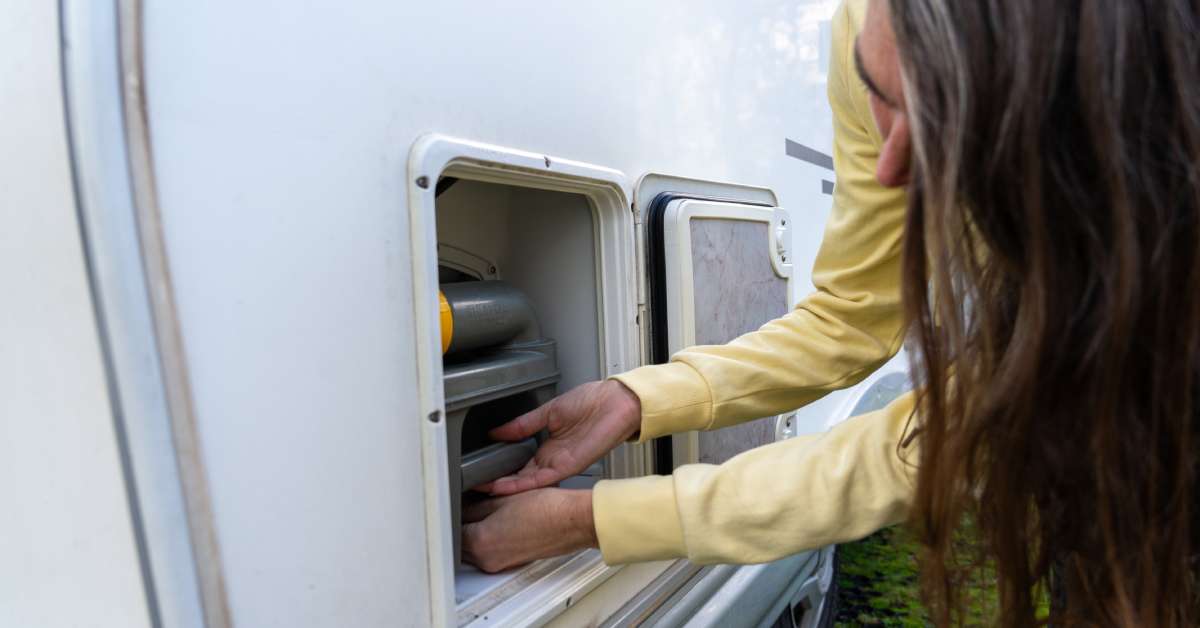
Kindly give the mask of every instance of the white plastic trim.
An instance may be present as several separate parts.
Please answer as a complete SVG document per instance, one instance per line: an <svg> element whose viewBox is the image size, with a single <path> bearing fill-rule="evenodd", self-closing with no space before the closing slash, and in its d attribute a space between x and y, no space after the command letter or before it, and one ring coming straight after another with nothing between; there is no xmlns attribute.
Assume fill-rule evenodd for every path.
<svg viewBox="0 0 1200 628"><path fill-rule="evenodd" d="M601 373L609 376L635 367L638 361L633 223L628 207L629 192L625 174L613 169L541 154L433 134L420 138L410 151L407 180L413 256L413 294L421 415L411 419L421 421L424 501L431 595L431 612L435 625L449 625L459 619L455 604L449 496L445 492L446 445L440 340L436 294L437 287L436 180L447 175L487 182L580 194L589 199L595 216L598 271ZM585 593L620 570L604 566L597 552L584 552L536 581L499 605L487 610L488 625L540 624L564 610L566 600ZM539 570L539 562L524 571Z"/></svg>
<svg viewBox="0 0 1200 628"><path fill-rule="evenodd" d="M664 218L665 279L667 294L668 344L672 353L696 344L696 322L691 230L690 225L692 219L723 219L766 223L767 240L764 244L770 257L773 269L779 277L787 279L787 299L789 306L793 300L792 265L784 260L776 244L777 233L784 232L787 242L791 242L787 210L776 207L765 207L736 203L706 201L691 199L679 199L669 203ZM694 431L675 439L673 453L676 464L699 462L699 435Z"/></svg>
<svg viewBox="0 0 1200 628"><path fill-rule="evenodd" d="M181 406L180 379L185 377L183 355L165 356L159 331L177 324L172 308L163 306L163 291L170 289L160 276L166 262L164 252L148 250L143 227L153 228L153 173L149 161L149 139L143 114L139 2L103 3L67 0L61 2L64 86L77 200L99 328L104 341L115 419L122 427L128 443L130 495L136 500L143 561L148 570L147 595L155 625L183 626L226 625L227 609L214 542L210 543L211 523L198 448L185 461L178 456L177 443L191 409Z"/></svg>
<svg viewBox="0 0 1200 628"><path fill-rule="evenodd" d="M788 280L788 304L792 301L792 265L783 260L776 245L775 236L777 230L786 230L787 210L732 203L722 203L684 199L680 199L669 204L665 220L664 239L668 257L667 269L668 301L669 311L669 341L672 347L687 347L696 343L694 300L694 281L690 225L691 219L723 219L765 223L768 227L766 246L776 275Z"/></svg>

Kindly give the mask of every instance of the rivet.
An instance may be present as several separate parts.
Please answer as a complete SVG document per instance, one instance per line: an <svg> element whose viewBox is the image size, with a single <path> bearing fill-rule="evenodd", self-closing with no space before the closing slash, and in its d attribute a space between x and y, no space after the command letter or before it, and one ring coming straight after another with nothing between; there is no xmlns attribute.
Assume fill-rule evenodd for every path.
<svg viewBox="0 0 1200 628"><path fill-rule="evenodd" d="M440 423L441 415L440 411L434 411L428 415L428 420L433 423Z"/></svg>
<svg viewBox="0 0 1200 628"><path fill-rule="evenodd" d="M421 176L416 179L417 186L423 189L428 189L429 185L429 178L426 176Z"/></svg>

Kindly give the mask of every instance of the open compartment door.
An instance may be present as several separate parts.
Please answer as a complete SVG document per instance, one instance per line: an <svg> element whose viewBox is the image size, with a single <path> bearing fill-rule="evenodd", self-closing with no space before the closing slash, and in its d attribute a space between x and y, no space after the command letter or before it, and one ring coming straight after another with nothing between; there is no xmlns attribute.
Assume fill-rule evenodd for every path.
<svg viewBox="0 0 1200 628"><path fill-rule="evenodd" d="M648 203L645 219L649 268L650 362L665 362L673 353L695 344L723 344L787 313L793 301L792 270L790 259L791 237L787 211L770 204L734 201L663 192ZM719 464L744 451L777 440L783 432L778 416L765 418L712 432L678 435L657 448L658 469L661 473L681 464L696 462Z"/></svg>
<svg viewBox="0 0 1200 628"><path fill-rule="evenodd" d="M643 361L648 364L666 363L674 353L696 344L724 344L789 312L794 302L791 219L770 189L649 173L638 180L633 207L639 243L644 249L644 284L639 287L640 319L644 338ZM828 569L827 552L805 552L770 563L746 566L727 565L701 566L680 560L631 600L614 618L645 617L645 625L723 626L728 625L771 625L771 619L792 619L797 594ZM667 474L680 465L698 462L719 464L743 452L793 435L793 412L711 432L697 432L656 439L652 462L656 473Z"/></svg>

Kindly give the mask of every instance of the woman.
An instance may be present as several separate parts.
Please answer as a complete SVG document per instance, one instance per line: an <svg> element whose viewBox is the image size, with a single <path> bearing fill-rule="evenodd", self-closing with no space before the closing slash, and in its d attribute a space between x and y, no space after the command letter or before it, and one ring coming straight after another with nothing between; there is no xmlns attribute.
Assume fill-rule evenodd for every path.
<svg viewBox="0 0 1200 628"><path fill-rule="evenodd" d="M1200 379L1200 7L1191 0L1109 0L1098 2L891 0L889 7L904 79L904 112L913 136L913 176L905 255L905 302L924 386L918 402L920 451L913 517L925 546L924 585L940 625L954 620L959 591L955 537L970 522L979 536L977 562L991 562L999 588L1002 625L1032 624L1039 592L1045 593L1053 570L1060 570L1066 612L1057 621L1129 626L1196 624L1196 455Z"/></svg>
<svg viewBox="0 0 1200 628"><path fill-rule="evenodd" d="M844 516L815 523L812 511L768 520L806 523L774 538L790 550L831 541L823 532L883 525L897 512L906 512L921 537L924 595L939 626L959 622L964 572L982 568L994 575L1000 599L1000 625L1032 625L1054 579L1058 599L1053 624L1190 626L1197 623L1196 433L1200 412L1200 117L1200 8L1194 0L873 0L855 52L882 141L877 177L886 184L910 183L904 257L904 300L919 387L916 419L907 423L867 417L810 443L778 446L727 464L774 470L831 452L871 462L884 442L910 464L916 484L907 484L899 466L841 474L834 485ZM564 518L562 540L600 546L608 559L623 540L605 538L605 516L617 484L597 486L594 519L590 500ZM532 497L478 507L473 518L517 519L512 511L559 507L550 499ZM466 548L484 562L515 536L481 542L487 527L468 526ZM769 560L772 536L750 525L743 548L768 550L741 555ZM775 473L792 484L819 483L804 473ZM700 538L675 531L657 549ZM728 515L720 509L694 512L693 520ZM648 557L641 539L626 556ZM688 484L709 482L693 471Z"/></svg>

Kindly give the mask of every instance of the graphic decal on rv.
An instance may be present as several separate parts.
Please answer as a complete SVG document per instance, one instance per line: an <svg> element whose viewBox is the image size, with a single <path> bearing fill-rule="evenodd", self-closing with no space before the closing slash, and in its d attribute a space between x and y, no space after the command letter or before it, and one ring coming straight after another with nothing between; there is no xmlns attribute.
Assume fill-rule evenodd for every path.
<svg viewBox="0 0 1200 628"><path fill-rule="evenodd" d="M785 151L787 155L833 172L834 165L832 156L805 145L785 138ZM826 179L822 179L822 193L832 196L834 188L834 182Z"/></svg>

